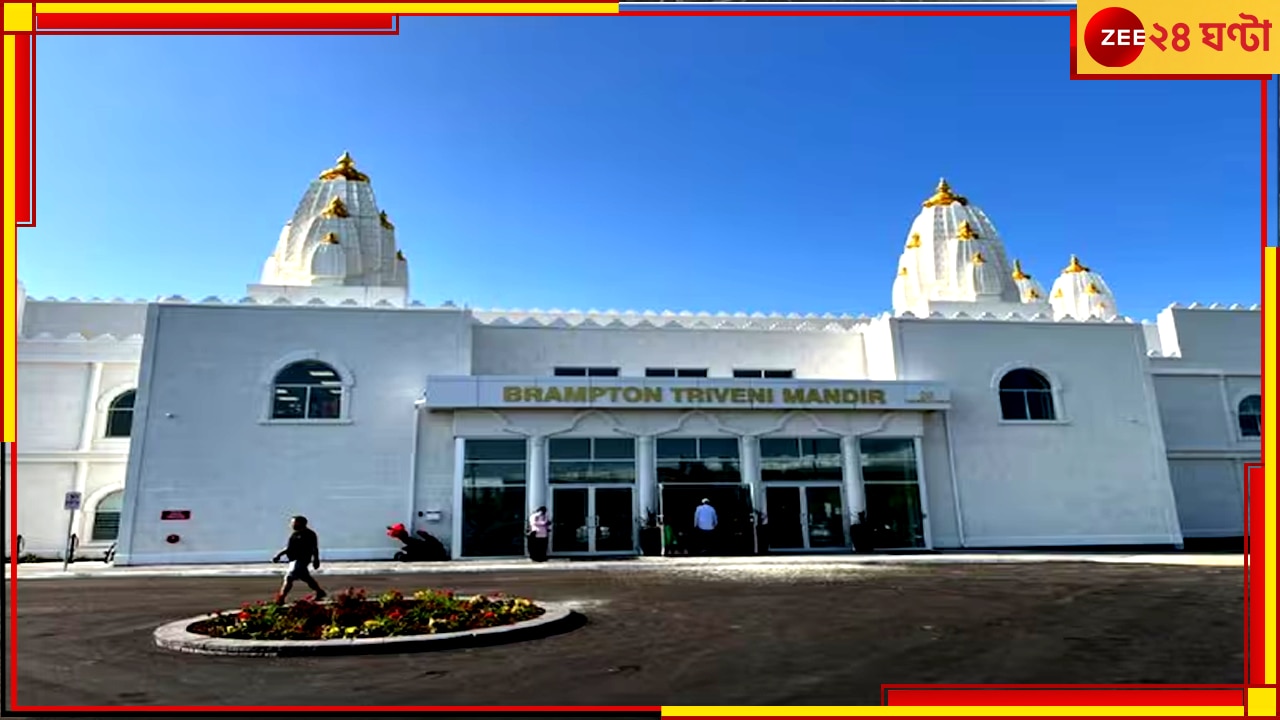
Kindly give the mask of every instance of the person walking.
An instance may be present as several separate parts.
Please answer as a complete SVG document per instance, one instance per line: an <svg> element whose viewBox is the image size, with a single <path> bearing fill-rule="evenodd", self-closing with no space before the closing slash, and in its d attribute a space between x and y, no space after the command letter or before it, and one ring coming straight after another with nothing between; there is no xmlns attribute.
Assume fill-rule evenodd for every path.
<svg viewBox="0 0 1280 720"><path fill-rule="evenodd" d="M708 499L704 498L695 511L694 520L694 534L697 539L695 547L698 554L706 554L711 550L714 533L718 525L718 515Z"/></svg>
<svg viewBox="0 0 1280 720"><path fill-rule="evenodd" d="M549 522L546 506L539 506L530 517L529 521L528 542L529 557L535 562L543 562L547 560L549 540Z"/></svg>
<svg viewBox="0 0 1280 720"><path fill-rule="evenodd" d="M291 518L290 525L292 532L285 547L273 557L273 562L279 562L282 557L288 557L290 565L276 600L277 603L282 603L288 595L295 581L300 581L307 585L315 594L317 602L327 595L312 576L308 565L319 570L320 564L318 537L314 531L308 527L308 520L301 515Z"/></svg>

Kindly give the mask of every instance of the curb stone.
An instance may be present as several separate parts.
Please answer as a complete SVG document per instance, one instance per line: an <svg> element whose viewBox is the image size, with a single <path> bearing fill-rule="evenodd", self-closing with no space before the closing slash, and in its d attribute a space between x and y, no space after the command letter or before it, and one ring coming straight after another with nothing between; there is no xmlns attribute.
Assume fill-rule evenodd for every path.
<svg viewBox="0 0 1280 720"><path fill-rule="evenodd" d="M161 649L194 654L251 657L268 657L342 655L434 651L514 642L541 638L575 629L585 618L565 604L533 601L535 605L544 609L544 614L536 618L509 625L441 634L370 638L286 641L215 638L190 632L187 628L197 622L208 619L208 614L165 624L154 631L154 644ZM232 609L223 614L240 611Z"/></svg>

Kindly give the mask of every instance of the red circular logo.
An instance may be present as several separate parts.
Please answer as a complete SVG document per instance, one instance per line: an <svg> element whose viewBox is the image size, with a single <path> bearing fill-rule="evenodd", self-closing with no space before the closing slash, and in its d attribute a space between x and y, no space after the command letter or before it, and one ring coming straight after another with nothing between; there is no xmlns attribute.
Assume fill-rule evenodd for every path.
<svg viewBox="0 0 1280 720"><path fill-rule="evenodd" d="M1088 53L1098 63L1107 67L1121 67L1129 65L1138 58L1145 44L1145 29L1139 18L1132 12L1124 8L1112 7L1098 11L1088 22L1084 34L1084 43Z"/></svg>

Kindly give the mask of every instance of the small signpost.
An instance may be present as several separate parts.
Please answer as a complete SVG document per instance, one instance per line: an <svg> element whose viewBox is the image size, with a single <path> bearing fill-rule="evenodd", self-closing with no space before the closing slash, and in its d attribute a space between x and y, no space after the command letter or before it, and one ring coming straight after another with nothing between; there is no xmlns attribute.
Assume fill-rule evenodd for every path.
<svg viewBox="0 0 1280 720"><path fill-rule="evenodd" d="M74 550L72 546L72 534L74 514L81 508L82 500L82 493L75 491L67 491L64 497L64 509L68 513L66 537L64 548L64 560L63 569L65 572L71 560L71 555Z"/></svg>

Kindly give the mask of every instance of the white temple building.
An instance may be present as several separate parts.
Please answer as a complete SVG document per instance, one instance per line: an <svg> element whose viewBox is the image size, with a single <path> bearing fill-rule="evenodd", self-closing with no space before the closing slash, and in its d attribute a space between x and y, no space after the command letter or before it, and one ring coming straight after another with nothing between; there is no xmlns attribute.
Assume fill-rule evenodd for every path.
<svg viewBox="0 0 1280 720"><path fill-rule="evenodd" d="M117 542L116 564L259 562L272 557L289 515L306 514L321 536L327 559L389 559L398 548L384 529L398 522L438 537L456 559L522 555L524 517L546 505L553 520L551 553L561 556L684 552L695 504L708 497L720 512L719 551L729 553L1087 546L1182 546L1186 541L1243 536L1244 464L1261 459L1260 314L1257 308L1170 305L1153 323L1128 320L1102 275L1071 256L1046 289L1011 255L990 217L942 181L907 229L892 288L892 312L873 317L532 310L488 311L410 302L408 263L366 177L346 154L311 183L245 298L147 301L29 299L21 286L18 313L18 525L23 555L62 557L67 529L64 493L82 492L84 505L70 516L78 557L97 557Z"/></svg>

